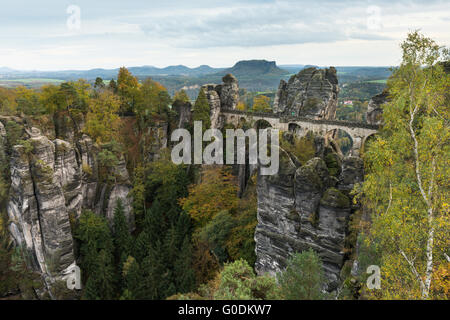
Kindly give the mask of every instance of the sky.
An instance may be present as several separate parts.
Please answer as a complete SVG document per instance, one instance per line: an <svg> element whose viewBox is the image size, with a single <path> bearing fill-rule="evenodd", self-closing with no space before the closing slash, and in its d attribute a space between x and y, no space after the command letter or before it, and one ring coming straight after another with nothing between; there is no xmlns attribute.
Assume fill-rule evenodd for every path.
<svg viewBox="0 0 450 320"><path fill-rule="evenodd" d="M239 60L262 59L276 61L278 65L289 64L310 64L322 66L389 66L398 65L401 59L400 44L409 32L417 29L443 46L450 46L450 1L394 0L346 0L342 1L324 0L307 1L301 0L229 0L225 1L207 0L129 0L125 1L105 0L1 0L0 19L0 66L23 70L55 70L127 67L149 65L160 67L182 64L191 67L206 65L217 67L230 67Z"/></svg>

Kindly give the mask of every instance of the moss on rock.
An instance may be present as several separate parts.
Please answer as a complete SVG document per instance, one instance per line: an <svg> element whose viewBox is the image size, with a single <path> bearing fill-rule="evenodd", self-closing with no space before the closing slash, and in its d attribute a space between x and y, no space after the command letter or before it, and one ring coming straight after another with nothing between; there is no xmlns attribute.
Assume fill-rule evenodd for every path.
<svg viewBox="0 0 450 320"><path fill-rule="evenodd" d="M331 207L340 208L349 208L350 206L350 200L347 196L337 189L335 188L330 188L328 189L327 189L322 198L320 202L322 206L323 205Z"/></svg>

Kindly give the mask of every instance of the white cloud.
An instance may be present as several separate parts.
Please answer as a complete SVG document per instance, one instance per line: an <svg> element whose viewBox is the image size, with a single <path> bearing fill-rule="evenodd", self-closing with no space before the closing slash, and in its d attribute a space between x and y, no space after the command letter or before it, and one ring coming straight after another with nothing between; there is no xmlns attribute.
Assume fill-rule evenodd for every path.
<svg viewBox="0 0 450 320"><path fill-rule="evenodd" d="M257 58L275 60L279 63L298 63L328 65L386 65L397 64L399 57L399 44L409 30L419 29L445 46L450 44L450 3L446 1L433 1L425 3L418 1L334 1L328 0L318 1L288 0L272 1L230 0L226 2L213 0L191 1L135 1L131 3L80 0L76 1L81 9L81 30L68 30L66 24L67 14L65 10L72 1L63 1L44 7L48 0L42 0L35 4L28 4L29 9L24 13L20 0L16 0L13 4L7 5L0 14L0 39L3 48L0 52L1 64L20 69L45 69L111 67L123 65L151 65L164 66L172 64L230 66L238 60ZM379 17L376 10L368 10L372 5L379 9Z"/></svg>

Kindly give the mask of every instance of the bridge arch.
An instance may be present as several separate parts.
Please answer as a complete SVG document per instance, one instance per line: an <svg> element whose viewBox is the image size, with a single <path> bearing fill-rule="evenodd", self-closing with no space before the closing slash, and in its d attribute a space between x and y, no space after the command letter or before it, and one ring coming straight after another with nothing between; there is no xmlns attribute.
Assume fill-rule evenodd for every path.
<svg viewBox="0 0 450 320"><path fill-rule="evenodd" d="M375 140L376 138L377 133L372 133L364 138L362 142L361 149L360 153L363 154L367 151L367 147L370 142Z"/></svg>
<svg viewBox="0 0 450 320"><path fill-rule="evenodd" d="M300 136L304 130L303 129L299 124L295 123L289 123L288 126L288 131L298 136Z"/></svg>
<svg viewBox="0 0 450 320"><path fill-rule="evenodd" d="M332 129L328 131L327 130L325 137L329 139L330 137L336 143L342 153L343 156L347 156L350 155L355 145L354 137L348 132L346 130L340 129Z"/></svg>
<svg viewBox="0 0 450 320"><path fill-rule="evenodd" d="M271 128L273 127L271 123L268 121L264 119L259 119L255 121L254 128L257 129L262 129Z"/></svg>

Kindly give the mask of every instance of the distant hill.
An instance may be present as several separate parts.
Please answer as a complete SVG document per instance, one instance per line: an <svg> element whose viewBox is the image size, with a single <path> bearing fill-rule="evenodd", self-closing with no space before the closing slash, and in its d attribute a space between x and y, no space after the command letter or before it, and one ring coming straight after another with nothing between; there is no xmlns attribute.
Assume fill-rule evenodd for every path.
<svg viewBox="0 0 450 320"><path fill-rule="evenodd" d="M238 77L251 77L260 75L265 76L282 76L290 73L286 70L281 69L277 66L275 61L257 60L248 60L246 61L240 61L235 64L232 68L226 69L219 73L224 74L230 73Z"/></svg>
<svg viewBox="0 0 450 320"><path fill-rule="evenodd" d="M94 80L97 76L107 80L109 79L116 78L119 70L119 68L111 69L99 69L101 68L86 70L74 70L52 71L20 71L2 67L0 70L0 75L11 78L48 78L66 80L74 80L79 78L83 78L89 80ZM134 75L139 77L158 76L179 76L196 77L219 72L224 68L214 68L204 65L195 68L191 68L181 65L162 68L151 66L128 67L129 71Z"/></svg>

